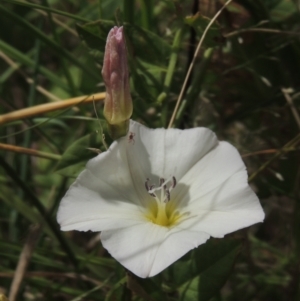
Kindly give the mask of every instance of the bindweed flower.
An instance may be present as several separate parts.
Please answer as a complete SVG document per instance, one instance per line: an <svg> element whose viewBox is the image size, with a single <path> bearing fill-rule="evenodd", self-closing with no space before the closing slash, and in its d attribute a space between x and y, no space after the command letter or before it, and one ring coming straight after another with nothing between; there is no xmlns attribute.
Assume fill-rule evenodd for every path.
<svg viewBox="0 0 300 301"><path fill-rule="evenodd" d="M185 130L171 129L149 129L131 120L128 136L113 142L109 149L88 162L86 169L82 172L61 201L58 212L57 218L62 230L101 231L100 237L103 245L111 255L130 271L142 278L156 275L192 249L206 242L210 237L221 238L226 234L263 221L264 213L257 197L248 185L246 168L237 150L227 142L219 142L213 132L205 128L197 128Z"/></svg>
<svg viewBox="0 0 300 301"><path fill-rule="evenodd" d="M128 68L125 38L123 32L123 27L115 27L110 30L107 38L102 73L106 88L106 97L104 103L104 115L107 121L110 133L114 140L127 134L129 125L129 118L131 117L133 108L132 105L132 101L130 93Z"/></svg>

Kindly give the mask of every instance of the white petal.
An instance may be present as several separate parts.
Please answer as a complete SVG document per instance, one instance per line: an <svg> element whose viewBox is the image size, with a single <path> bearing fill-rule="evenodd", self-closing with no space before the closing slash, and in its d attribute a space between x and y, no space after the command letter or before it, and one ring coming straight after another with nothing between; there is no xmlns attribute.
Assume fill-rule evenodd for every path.
<svg viewBox="0 0 300 301"><path fill-rule="evenodd" d="M128 225L136 224L145 221L141 209L138 205L138 197L131 181L131 177L127 175L128 169L124 167L112 177L110 172L105 179L97 168L103 167L104 176L110 162L115 169L114 163L119 160L107 160L107 153L103 153L98 156L87 164L87 169L82 172L63 198L60 204L57 215L57 220L63 231L76 230L85 231L89 230L96 231L101 231L107 229L113 229Z"/></svg>
<svg viewBox="0 0 300 301"><path fill-rule="evenodd" d="M217 147L216 147L208 153L190 169L180 182L181 187L176 187L172 193L176 203L181 204L182 206L195 201L198 202L200 198L221 185L230 177L239 171L244 171L245 178L243 183L247 183L247 177L246 168L237 150L233 146L226 142L220 142ZM201 202L203 202L210 206L212 200L208 199L202 199Z"/></svg>
<svg viewBox="0 0 300 301"><path fill-rule="evenodd" d="M206 242L209 237L206 233L187 230L169 229L165 227L161 227L151 223L144 223L144 224L108 231L103 231L100 236L103 245L113 257L129 270L138 276L143 278L154 276L170 265L185 254L190 250Z"/></svg>
<svg viewBox="0 0 300 301"><path fill-rule="evenodd" d="M139 175L141 178L147 176L148 178L155 177L161 177L166 179L175 176L178 180L195 164L212 149L218 145L217 138L213 132L206 128L197 128L185 130L171 129L149 129L136 122L130 121L130 132L134 133L134 143L127 142L128 149L127 151L129 166L135 175Z"/></svg>
<svg viewBox="0 0 300 301"><path fill-rule="evenodd" d="M144 220L141 205L148 201L149 195L144 187L144 183L137 190L133 180L130 168L128 167L127 154L127 137L114 142L108 151L102 153L93 159L89 161L85 169L70 188L61 202L58 210L57 219L63 231L75 230L88 231L86 230L99 231L122 227L122 224L131 225Z"/></svg>
<svg viewBox="0 0 300 301"><path fill-rule="evenodd" d="M99 193L82 186L75 182L68 191L64 198L62 200L59 207L57 215L57 220L61 227L61 230L66 231L74 230L85 231L91 230L92 231L100 231L108 229L113 229L123 227L124 225L128 226L144 222L144 218L139 207L133 203L125 202L112 198L113 194L108 199L104 199ZM100 189L103 187L102 183L98 185Z"/></svg>
<svg viewBox="0 0 300 301"><path fill-rule="evenodd" d="M128 201L133 203L140 204L143 198L139 193L145 191L144 184L138 189L136 189L134 181L135 176L131 172L130 166L128 166L127 153L127 138L125 137L112 143L108 151L102 153L88 162L86 168L92 174L87 180L86 175L80 175L80 179L83 186L87 187L92 190L98 191L99 193L103 193L102 188L96 186L100 183L107 183L107 192L105 197L109 197L110 194L118 193L120 200Z"/></svg>
<svg viewBox="0 0 300 301"><path fill-rule="evenodd" d="M257 197L247 183L247 176L245 171L240 171L232 176L216 189L203 196L197 201L188 204L185 210L190 213L191 218L186 220L179 224L179 227L185 229L190 229L194 231L202 231L207 233L214 237L223 237L224 235L263 221L265 215Z"/></svg>

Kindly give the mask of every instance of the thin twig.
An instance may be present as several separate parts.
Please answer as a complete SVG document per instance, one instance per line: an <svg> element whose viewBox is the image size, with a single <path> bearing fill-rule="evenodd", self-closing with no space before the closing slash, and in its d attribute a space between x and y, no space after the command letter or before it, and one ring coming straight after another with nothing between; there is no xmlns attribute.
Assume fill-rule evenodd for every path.
<svg viewBox="0 0 300 301"><path fill-rule="evenodd" d="M37 157L44 158L52 160L60 160L61 158L61 156L56 154L49 153L35 150L36 149L32 149L9 144L0 143L0 149L17 153L20 153L29 155Z"/></svg>
<svg viewBox="0 0 300 301"><path fill-rule="evenodd" d="M15 70L19 72L27 82L30 85L34 83L34 80L28 76L21 70L20 69L20 65L16 63L7 56L4 52L0 51L0 57L10 66ZM35 85L36 88L41 94L54 101L61 101L61 99L57 97L53 94L48 91L41 86L39 85Z"/></svg>
<svg viewBox="0 0 300 301"><path fill-rule="evenodd" d="M52 17L52 18L55 23L63 28L70 33L76 37L78 37L78 33L74 30L64 23L60 21L60 20L53 16ZM37 12L44 16L45 16L49 15L45 12L39 9L35 9Z"/></svg>
<svg viewBox="0 0 300 301"><path fill-rule="evenodd" d="M286 100L290 107L295 120L300 130L300 118L297 110L293 102L293 100L291 96L289 94L289 89L281 88L281 90Z"/></svg>
<svg viewBox="0 0 300 301"><path fill-rule="evenodd" d="M92 293L93 293L107 285L113 276L113 274L110 274L103 283L86 292L85 292L82 294L78 296L71 300L69 301L84 301L86 297Z"/></svg>
<svg viewBox="0 0 300 301"><path fill-rule="evenodd" d="M250 157L251 156L262 155L275 153L279 151L278 149L265 149L267 150L256 151L254 152L241 155L242 158ZM287 148L286 147L285 152L293 151L295 151L298 150L294 147L290 147L292 148Z"/></svg>
<svg viewBox="0 0 300 301"><path fill-rule="evenodd" d="M34 272L27 272L24 274L24 278L32 278L37 277L42 278L40 277L47 278L55 278L55 279L59 278L63 278L78 279L92 283L96 285L100 285L103 284L103 283L95 279L86 276L82 274L70 273L49 272L41 271L36 271ZM0 278L13 278L15 273L16 272L0 272Z"/></svg>
<svg viewBox="0 0 300 301"><path fill-rule="evenodd" d="M245 29L239 29L226 34L223 34L224 37L227 38L243 33L250 32L259 32L275 34L282 34L289 35L300 36L300 32L286 31L276 29L260 28L247 28Z"/></svg>
<svg viewBox="0 0 300 301"><path fill-rule="evenodd" d="M292 147L296 147L299 142L300 144L300 134L299 134L296 136L275 153L273 157L259 167L258 170L251 174L251 175L248 180L250 182L260 173L264 170L276 159L286 152Z"/></svg>
<svg viewBox="0 0 300 301"><path fill-rule="evenodd" d="M179 106L182 100L185 89L193 68L198 55L205 37L208 31L212 25L221 13L232 0L228 0L222 7L215 15L211 20L205 29L201 38L198 44L191 63L190 65L183 84L175 107L171 118L169 123L168 128L171 128L173 124L176 117Z"/></svg>
<svg viewBox="0 0 300 301"><path fill-rule="evenodd" d="M105 92L101 92L90 96L82 96L69 99L62 101L55 102L38 105L31 107L23 109L18 110L13 112L2 115L0 115L0 125L10 122L31 117L38 115L47 113L53 111L64 109L76 105L90 103L94 101L100 101L104 100L105 96Z"/></svg>
<svg viewBox="0 0 300 301"><path fill-rule="evenodd" d="M12 282L9 295L9 301L13 301L17 300L18 293L21 285L29 263L37 240L41 232L42 227L39 225L32 228L31 228L28 236L21 253L19 259L18 264L15 271Z"/></svg>

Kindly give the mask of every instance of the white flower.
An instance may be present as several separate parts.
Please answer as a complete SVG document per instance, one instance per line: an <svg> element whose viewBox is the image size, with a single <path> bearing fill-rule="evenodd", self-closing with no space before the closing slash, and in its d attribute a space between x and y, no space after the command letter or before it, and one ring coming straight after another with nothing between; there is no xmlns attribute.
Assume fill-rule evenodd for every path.
<svg viewBox="0 0 300 301"><path fill-rule="evenodd" d="M248 185L246 168L236 149L228 143L218 141L214 133L205 127L185 130L171 129L149 129L131 120L128 136L115 141L108 150L89 161L85 169L70 188L61 202L58 212L57 218L62 230L101 231L101 240L103 245L113 257L129 270L140 277L150 277L156 275L189 251L206 242L210 236L222 239L224 235L264 220L264 213L257 197Z"/></svg>

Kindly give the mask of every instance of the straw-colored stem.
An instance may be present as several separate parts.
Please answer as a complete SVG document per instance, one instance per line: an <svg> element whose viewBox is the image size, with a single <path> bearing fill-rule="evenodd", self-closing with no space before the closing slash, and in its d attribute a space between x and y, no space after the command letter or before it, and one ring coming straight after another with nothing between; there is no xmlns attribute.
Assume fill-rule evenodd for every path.
<svg viewBox="0 0 300 301"><path fill-rule="evenodd" d="M280 34L296 36L300 36L300 34L299 32L289 31L285 31L276 29L262 28L247 28L243 29L239 29L223 35L225 38L229 38L243 33L252 32L260 32L274 34Z"/></svg>
<svg viewBox="0 0 300 301"><path fill-rule="evenodd" d="M280 149L266 162L259 167L258 170L251 174L248 179L249 182L253 181L257 176L259 174L263 171L276 159L286 152L292 147L296 147L300 142L300 134L299 134L291 140Z"/></svg>
<svg viewBox="0 0 300 301"><path fill-rule="evenodd" d="M242 158L250 157L252 156L263 155L276 153L280 150L278 149L268 149L264 150L256 151L254 152L241 155ZM289 147L291 148L287 148L286 147L285 152L290 152L295 151L298 149L294 147Z"/></svg>
<svg viewBox="0 0 300 301"><path fill-rule="evenodd" d="M82 96L69 99L62 101L55 102L38 105L31 107L18 110L0 116L0 125L10 122L31 117L38 115L47 113L53 111L64 109L73 106L81 104L90 103L94 101L100 101L104 100L105 96L105 92L101 92L103 93L98 93L93 95L87 96Z"/></svg>
<svg viewBox="0 0 300 301"><path fill-rule="evenodd" d="M30 85L34 84L35 87L37 91L38 91L43 95L53 101L61 101L61 99L60 99L53 94L51 93L41 86L36 84L33 79L28 76L27 75L27 74L20 69L20 64L19 64L15 62L3 52L1 50L0 52L0 57L10 66L15 70L17 70L19 74L21 74L28 84Z"/></svg>
<svg viewBox="0 0 300 301"><path fill-rule="evenodd" d="M191 62L184 81L179 95L169 123L168 128L172 127L174 122L184 93L193 68L195 64L198 55L205 37L208 31L212 25L221 13L226 7L228 5L232 2L232 0L228 0L214 16L210 21L206 28L205 29L199 42L195 51L193 58Z"/></svg>
<svg viewBox="0 0 300 301"><path fill-rule="evenodd" d="M52 160L60 160L61 158L61 156L56 154L49 153L35 150L35 149L26 148L13 145L9 144L0 143L0 149L17 153L20 153L38 157L44 158Z"/></svg>
<svg viewBox="0 0 300 301"><path fill-rule="evenodd" d="M281 90L285 98L291 109L292 114L293 114L296 124L297 123L299 129L300 131L300 117L298 113L297 109L294 104L293 101L292 97L289 94L289 89L282 88Z"/></svg>

